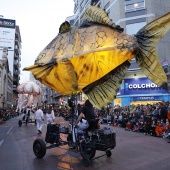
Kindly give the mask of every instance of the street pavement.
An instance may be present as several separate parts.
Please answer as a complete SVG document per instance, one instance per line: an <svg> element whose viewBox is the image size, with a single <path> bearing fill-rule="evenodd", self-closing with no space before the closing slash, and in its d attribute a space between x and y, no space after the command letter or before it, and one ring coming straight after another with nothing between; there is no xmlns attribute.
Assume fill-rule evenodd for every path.
<svg viewBox="0 0 170 170"><path fill-rule="evenodd" d="M35 139L40 138L44 140L46 131L46 124L44 124L43 133L40 135L37 134L36 127L32 122L26 126L23 124L20 128L18 125L18 120L24 116L23 115L16 117L9 120L4 124L0 126L0 170L51 170L55 169L60 170L82 170L86 169L93 170L154 170L170 170L170 145L167 141L167 139L160 138L147 135L146 136L142 133L138 133L130 131L126 131L120 127L116 127L105 125L100 125L110 127L116 131L116 147L112 150L112 156L110 157L104 156L94 160L90 163L89 167L84 167L82 162L82 158L79 152L77 152L73 149L69 149L68 145L61 146L57 148L48 149L43 159L39 159L34 155L32 146ZM62 117L57 117L55 122L60 122L61 125L68 125L68 122L65 122ZM95 156L99 156L105 152L97 151ZM62 134L62 138L66 138L66 135Z"/></svg>

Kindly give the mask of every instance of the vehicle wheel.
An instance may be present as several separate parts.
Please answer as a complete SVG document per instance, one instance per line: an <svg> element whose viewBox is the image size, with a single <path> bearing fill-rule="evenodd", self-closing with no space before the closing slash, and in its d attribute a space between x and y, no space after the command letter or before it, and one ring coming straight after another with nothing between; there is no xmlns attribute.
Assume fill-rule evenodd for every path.
<svg viewBox="0 0 170 170"><path fill-rule="evenodd" d="M25 118L25 114L22 119L24 122Z"/></svg>
<svg viewBox="0 0 170 170"><path fill-rule="evenodd" d="M20 119L18 122L19 127L20 126L22 126L22 121Z"/></svg>
<svg viewBox="0 0 170 170"><path fill-rule="evenodd" d="M87 143L84 141L83 140L80 144L80 152L81 156L85 159L91 160L95 155L96 151L92 146L91 142Z"/></svg>
<svg viewBox="0 0 170 170"><path fill-rule="evenodd" d="M36 139L33 144L33 148L34 154L35 154L37 158L43 158L45 156L46 152L46 147L45 142L41 139Z"/></svg>
<svg viewBox="0 0 170 170"><path fill-rule="evenodd" d="M112 154L110 150L106 151L106 153L107 157L111 157Z"/></svg>
<svg viewBox="0 0 170 170"><path fill-rule="evenodd" d="M89 166L90 162L90 160L88 159L83 159L83 165L87 167Z"/></svg>
<svg viewBox="0 0 170 170"><path fill-rule="evenodd" d="M27 117L25 122L26 124L27 127L28 121Z"/></svg>

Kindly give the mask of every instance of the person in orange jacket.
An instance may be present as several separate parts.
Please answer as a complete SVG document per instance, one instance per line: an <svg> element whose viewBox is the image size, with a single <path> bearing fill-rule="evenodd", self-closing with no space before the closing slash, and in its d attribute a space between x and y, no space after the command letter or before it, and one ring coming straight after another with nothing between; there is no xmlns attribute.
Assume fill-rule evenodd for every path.
<svg viewBox="0 0 170 170"><path fill-rule="evenodd" d="M167 117L170 123L170 105L169 104L168 110ZM170 139L169 137L168 143L170 143ZM170 127L169 128L170 125L169 123L169 126L168 126L170 131Z"/></svg>
<svg viewBox="0 0 170 170"><path fill-rule="evenodd" d="M164 132L165 132L165 128L161 123L159 120L157 127L156 125L156 127L155 132L156 130L156 135L159 136L163 136Z"/></svg>

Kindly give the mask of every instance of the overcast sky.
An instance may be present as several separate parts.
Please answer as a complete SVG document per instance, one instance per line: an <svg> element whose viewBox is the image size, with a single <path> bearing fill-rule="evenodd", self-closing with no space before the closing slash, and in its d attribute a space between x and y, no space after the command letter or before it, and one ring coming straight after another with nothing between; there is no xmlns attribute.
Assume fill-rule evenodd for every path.
<svg viewBox="0 0 170 170"><path fill-rule="evenodd" d="M0 0L0 15L3 15L7 19L15 19L18 26L19 26L21 35L22 42L21 57L21 73L20 77L21 77L20 83L28 81L30 72L26 71L22 71L23 68L34 64L35 59L41 51L58 33L59 28L61 24L65 21L66 17L73 15L74 4L73 0Z"/></svg>

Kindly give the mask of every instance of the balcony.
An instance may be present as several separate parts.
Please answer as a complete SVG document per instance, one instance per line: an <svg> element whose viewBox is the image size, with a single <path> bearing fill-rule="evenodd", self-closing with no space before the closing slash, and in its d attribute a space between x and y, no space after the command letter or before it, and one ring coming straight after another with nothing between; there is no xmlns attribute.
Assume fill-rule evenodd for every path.
<svg viewBox="0 0 170 170"><path fill-rule="evenodd" d="M19 47L19 43L17 38L15 38L15 45L18 45Z"/></svg>
<svg viewBox="0 0 170 170"><path fill-rule="evenodd" d="M19 71L14 71L13 74L14 76L18 77L20 73Z"/></svg>
<svg viewBox="0 0 170 170"><path fill-rule="evenodd" d="M14 62L14 68L19 68L19 62L15 61Z"/></svg>
<svg viewBox="0 0 170 170"><path fill-rule="evenodd" d="M16 82L20 81L19 80L19 78L18 77L14 77L13 80L13 82L15 82L16 85L17 83Z"/></svg>
<svg viewBox="0 0 170 170"><path fill-rule="evenodd" d="M13 85L13 90L16 90L17 89L17 85Z"/></svg>
<svg viewBox="0 0 170 170"><path fill-rule="evenodd" d="M14 55L14 60L18 60L19 59L19 55L15 54Z"/></svg>
<svg viewBox="0 0 170 170"><path fill-rule="evenodd" d="M17 45L15 45L15 52L18 56L20 54L19 51L19 49Z"/></svg>

